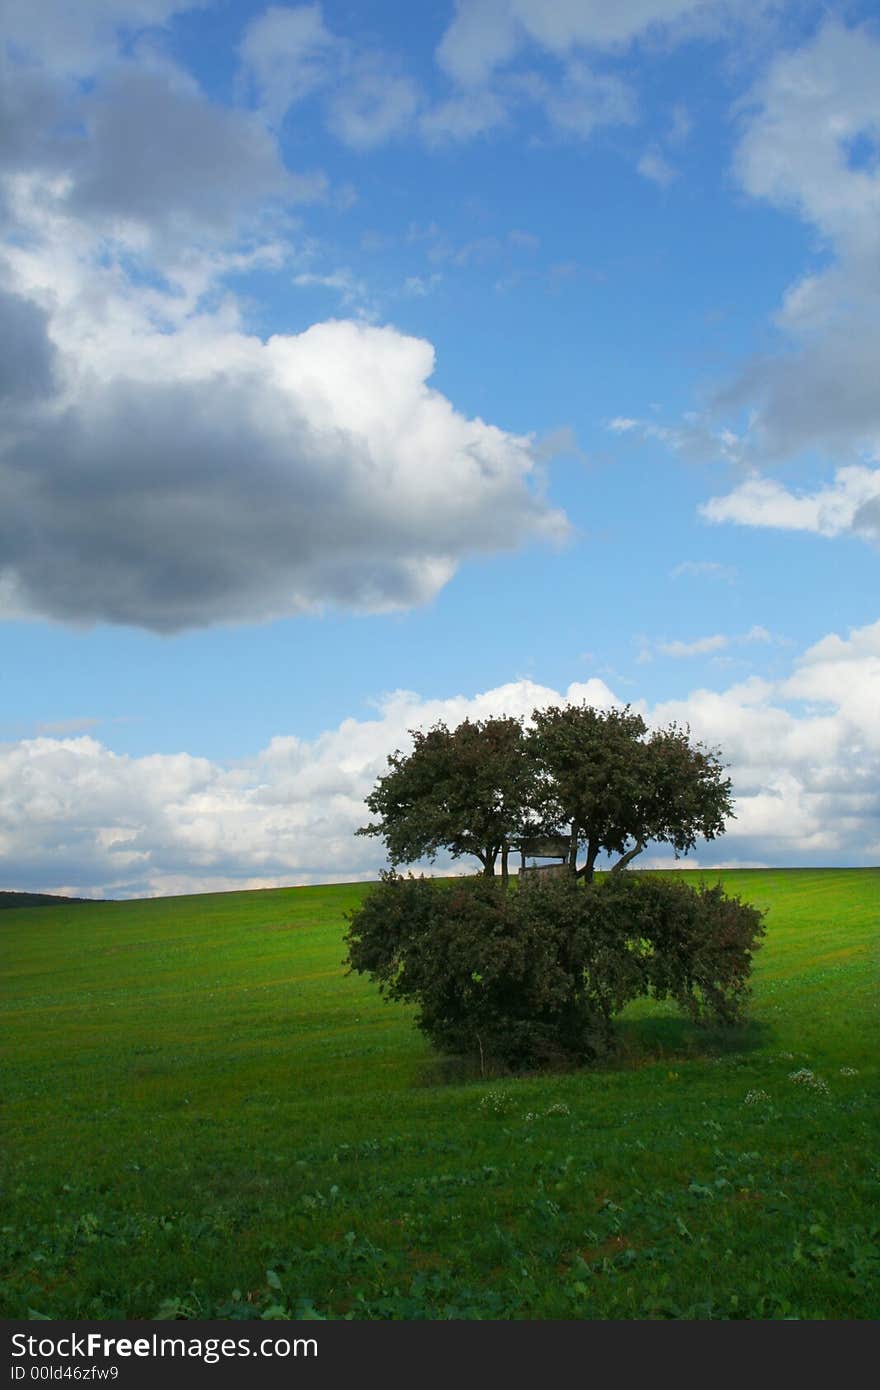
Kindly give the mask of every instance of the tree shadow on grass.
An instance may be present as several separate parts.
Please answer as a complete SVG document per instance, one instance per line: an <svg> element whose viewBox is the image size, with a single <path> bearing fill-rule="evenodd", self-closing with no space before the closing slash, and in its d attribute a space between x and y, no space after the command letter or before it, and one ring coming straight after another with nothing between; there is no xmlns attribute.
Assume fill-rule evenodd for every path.
<svg viewBox="0 0 880 1390"><path fill-rule="evenodd" d="M578 1074L586 1076L604 1071L636 1070L662 1062L744 1058L764 1048L773 1040L774 1029L766 1023L751 1019L738 1026L697 1025L684 1016L671 1015L617 1020L615 1024L615 1047L612 1053L591 1063L577 1063L560 1058L522 1070L513 1069L488 1057L432 1054L419 1066L413 1082L418 1087L460 1086L479 1082L490 1082L518 1076Z"/></svg>
<svg viewBox="0 0 880 1390"><path fill-rule="evenodd" d="M658 1061L730 1058L740 1055L749 1055L767 1046L775 1031L766 1023L751 1019L738 1026L700 1026L683 1016L671 1015L618 1020L615 1026L617 1048L610 1065L627 1069L651 1065Z"/></svg>
<svg viewBox="0 0 880 1390"><path fill-rule="evenodd" d="M545 1063L517 1068L487 1056L482 1059L478 1056L436 1054L425 1060L419 1068L413 1084L418 1087L433 1087L456 1086L538 1076L584 1074L595 1069L595 1065L586 1065L561 1057Z"/></svg>

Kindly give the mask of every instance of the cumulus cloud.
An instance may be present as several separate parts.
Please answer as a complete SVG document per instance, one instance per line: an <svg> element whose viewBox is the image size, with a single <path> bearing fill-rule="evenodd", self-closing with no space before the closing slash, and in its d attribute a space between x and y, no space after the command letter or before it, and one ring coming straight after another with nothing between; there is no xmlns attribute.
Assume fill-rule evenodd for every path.
<svg viewBox="0 0 880 1390"><path fill-rule="evenodd" d="M613 431L663 443L685 457L729 463L749 475L727 495L710 499L700 510L706 520L813 532L828 536L855 534L876 540L880 521L880 391L880 163L880 38L871 26L850 27L831 18L806 43L773 59L763 76L737 105L738 137L733 164L735 175L748 195L797 216L814 230L827 264L788 285L774 319L779 348L751 356L731 379L714 389L709 410L688 415L675 427L623 416L609 422ZM828 464L833 480L811 489L783 483L770 476L783 463L794 469L806 457L814 468L817 456ZM737 419L736 430L718 422Z"/></svg>
<svg viewBox="0 0 880 1390"><path fill-rule="evenodd" d="M833 481L812 492L794 489L755 473L727 497L712 499L702 511L709 520L811 531L830 536L856 531L876 538L880 470L873 466L880 455L880 335L876 332L880 316L880 38L867 26L849 28L837 20L828 20L808 43L776 59L740 108L742 128L734 168L744 189L752 196L794 213L817 231L832 259L826 269L804 276L788 288L775 320L786 350L753 358L717 397L718 409L748 409L751 419L746 456L762 470L811 450L820 450L839 464Z"/></svg>
<svg viewBox="0 0 880 1390"><path fill-rule="evenodd" d="M775 683L752 679L723 692L697 690L685 700L660 703L650 713L658 722L673 719L690 722L693 733L710 743L719 743L729 761L736 797L736 819L721 844L725 858L772 864L876 864L880 846L878 837L880 738L876 715L880 676L880 622L842 636L833 633L809 649L795 663L791 675ZM710 862L703 850L701 862Z"/></svg>
<svg viewBox="0 0 880 1390"><path fill-rule="evenodd" d="M334 606L364 613L404 608L432 599L465 558L565 534L565 519L542 498L541 465L529 439L462 415L429 384L435 361L430 344L387 328L337 320L264 341L247 332L227 276L293 263L295 284L321 283L360 305L367 291L344 271L320 277L289 241L291 205L321 193L324 183L286 170L271 129L254 113L213 103L190 76L154 49L122 42L186 7L168 0L100 0L75 22L66 68L41 24L14 20L3 99L16 120L0 155L0 194L7 220L0 246L0 332L17 346L0 367L0 617L43 616L77 623L112 622L169 632L216 623L261 620ZM282 101L270 41L291 58L299 90L319 83L335 48L316 6L294 11L269 9L246 34L244 53L271 108ZM389 132L406 100L379 59L345 49L346 72L357 79L333 108L355 145Z"/></svg>
<svg viewBox="0 0 880 1390"><path fill-rule="evenodd" d="M49 396L54 389L56 353L48 335L48 314L26 298L6 290L0 289L0 341L6 344L15 344L15 352L5 352L0 360L0 402L8 410Z"/></svg>
<svg viewBox="0 0 880 1390"><path fill-rule="evenodd" d="M0 553L9 601L18 610L73 621L127 623L165 632L219 622L270 618L335 605L358 611L381 611L426 602L446 583L465 556L512 548L530 539L562 537L565 519L544 502L530 440L465 417L427 383L435 365L431 345L388 328L336 320L262 342L222 316L194 312L171 333L151 321L138 294L117 296L97 271L88 285L63 264L45 306L32 311L34 379L57 352L61 381L55 394L9 422L0 469L5 503L0 520ZM18 265L19 283L41 272L42 262L23 255ZM5 306L20 317L30 307L18 295ZM53 341L41 355L37 330L44 324Z"/></svg>
<svg viewBox="0 0 880 1390"><path fill-rule="evenodd" d="M240 221L269 198L288 203L322 195L323 178L302 179L284 169L275 143L256 116L209 102L190 78L172 65L132 63L108 71L81 106L84 134L81 146L68 148L68 179L60 201L75 215L90 223L125 235L127 226L147 229L152 236L185 244L208 235L224 242L236 234Z"/></svg>
<svg viewBox="0 0 880 1390"><path fill-rule="evenodd" d="M279 221L289 206L325 197L328 182L320 171L295 172L286 168L273 134L256 113L212 101L185 70L143 42L124 47L125 37L187 5L109 2L103 5L61 6L18 6L0 49L0 209L12 238L22 242L33 230L20 219L22 188L30 188L32 206L39 201L46 215L76 218L82 232L125 251L142 275L162 274L174 256L216 250L245 233L262 232L270 213ZM50 22L56 9L75 17L69 50L58 43ZM66 22L59 13L58 33L67 33ZM38 22L18 22L26 14L38 16Z"/></svg>
<svg viewBox="0 0 880 1390"><path fill-rule="evenodd" d="M731 522L741 525L810 532L830 537L853 532L876 542L880 536L880 469L855 465L837 470L834 481L812 492L791 490L771 478L752 476L728 494L711 499L700 507L700 512L708 521L716 523Z"/></svg>
<svg viewBox="0 0 880 1390"><path fill-rule="evenodd" d="M722 402L748 403L756 410L752 434L767 457L788 457L802 449L823 448L850 455L880 446L880 335L876 333L880 318L880 40L870 28L851 28L830 20L808 45L777 59L746 102L734 170L748 194L792 211L817 230L835 258L827 268L788 287L776 321L791 349L779 356L755 359L722 397ZM855 158L861 141L867 156Z"/></svg>
<svg viewBox="0 0 880 1390"><path fill-rule="evenodd" d="M736 172L748 193L794 209L848 253L875 249L880 238L877 215L880 204L880 174L875 159L853 159L853 148L860 136L876 143L880 133L880 91L878 85L880 42L868 26L850 28L830 18L807 45L777 58L743 104L746 123L736 156Z"/></svg>
<svg viewBox="0 0 880 1390"><path fill-rule="evenodd" d="M623 704L603 681L594 678L561 693L522 679L475 696L436 700L398 691L381 701L373 718L346 721L311 741L280 735L259 753L226 766L186 754L125 758L90 737L32 739L0 746L0 870L9 887L124 896L374 878L382 864L381 845L353 834L368 817L363 803L394 749L408 747L408 730L507 713L528 717L533 708L572 700L607 708ZM845 635L831 634L799 656L789 674L775 684L754 678L724 690L699 689L683 700L636 706L652 725L689 724L693 736L722 749L734 784L736 816L722 840L697 852L699 863L818 864L870 864L878 855L880 736L876 715L880 675L880 622Z"/></svg>

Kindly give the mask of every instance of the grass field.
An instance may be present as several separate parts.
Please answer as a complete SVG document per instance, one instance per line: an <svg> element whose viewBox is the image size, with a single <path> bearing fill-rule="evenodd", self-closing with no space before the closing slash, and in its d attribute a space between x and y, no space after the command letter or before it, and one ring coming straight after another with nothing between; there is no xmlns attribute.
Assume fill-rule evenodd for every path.
<svg viewBox="0 0 880 1390"><path fill-rule="evenodd" d="M769 910L767 939L757 958L751 1023L732 1037L702 1034L665 1005L642 1003L621 1020L621 1057L599 1070L519 1078L481 1078L436 1061L405 1011L341 968L343 914L365 891L358 885L9 910L0 914L4 985L4 1179L0 1315L66 1318L246 1317L397 1318L868 1318L880 1316L877 971L880 870L754 871L721 873L727 889Z"/></svg>

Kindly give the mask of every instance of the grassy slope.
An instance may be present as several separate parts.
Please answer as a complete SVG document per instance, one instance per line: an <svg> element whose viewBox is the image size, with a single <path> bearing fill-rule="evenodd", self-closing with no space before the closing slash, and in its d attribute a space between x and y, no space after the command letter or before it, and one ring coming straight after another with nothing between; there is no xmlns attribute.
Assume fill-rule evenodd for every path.
<svg viewBox="0 0 880 1390"><path fill-rule="evenodd" d="M359 885L7 911L0 927L5 979L5 1168L0 1314L99 1317L307 1315L373 1317L873 1317L879 1315L876 957L880 870L724 872L726 888L770 910L767 941L757 960L753 1023L733 1040L702 1037L665 1005L640 1004L622 1022L623 1056L614 1067L576 1074L490 1081L444 1074L402 1008L384 1003L367 982L343 975L342 914L364 891ZM828 1094L788 1079L805 1066L826 1081Z"/></svg>

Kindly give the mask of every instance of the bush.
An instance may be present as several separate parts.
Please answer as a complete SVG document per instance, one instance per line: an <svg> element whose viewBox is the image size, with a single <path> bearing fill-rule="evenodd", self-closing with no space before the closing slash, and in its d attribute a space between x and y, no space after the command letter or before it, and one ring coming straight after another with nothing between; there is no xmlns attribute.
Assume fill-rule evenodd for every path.
<svg viewBox="0 0 880 1390"><path fill-rule="evenodd" d="M646 995L675 998L695 1019L733 1023L742 1018L752 954L763 932L762 913L713 887L695 890L675 880L619 873L587 887L565 878L524 885L510 894L495 880L478 877L445 882L397 875L392 870L349 917L347 962L351 970L369 975L388 998L416 1004L418 1026L440 1051L474 1055L513 1067L589 1061L608 1052L613 1044L613 1017L633 999Z"/></svg>

